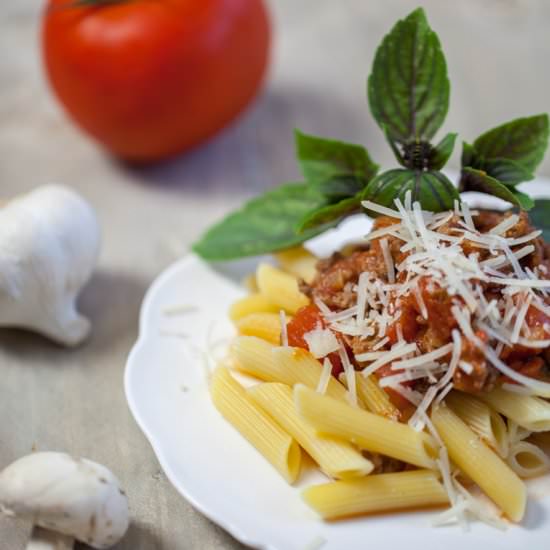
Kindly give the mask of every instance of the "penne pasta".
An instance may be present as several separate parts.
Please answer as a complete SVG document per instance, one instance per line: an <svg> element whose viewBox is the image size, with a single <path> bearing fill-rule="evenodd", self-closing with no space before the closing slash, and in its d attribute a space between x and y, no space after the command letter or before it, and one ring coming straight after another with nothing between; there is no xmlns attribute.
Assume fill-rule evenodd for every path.
<svg viewBox="0 0 550 550"><path fill-rule="evenodd" d="M550 403L542 398L529 396L507 391L502 389L495 389L489 393L483 394L482 399L489 404L500 413L511 419L520 426L525 428L530 431L535 432L546 431L550 430Z"/></svg>
<svg viewBox="0 0 550 550"><path fill-rule="evenodd" d="M240 335L254 336L275 345L279 345L281 337L281 323L279 314L275 313L252 313L236 321L235 325Z"/></svg>
<svg viewBox="0 0 550 550"><path fill-rule="evenodd" d="M280 309L279 307L269 301L264 295L257 293L246 296L238 300L231 305L229 312L229 316L232 321L236 321L251 314L258 313L279 313Z"/></svg>
<svg viewBox="0 0 550 550"><path fill-rule="evenodd" d="M210 390L212 400L215 406L225 419L230 423L266 458L289 483L293 483L299 474L301 461L301 451L295 440L287 433L247 395L246 391L231 375L227 368L217 368L212 375Z"/></svg>
<svg viewBox="0 0 550 550"><path fill-rule="evenodd" d="M296 247L276 252L274 255L282 269L295 276L302 279L308 283L311 283L315 277L316 273L316 266L318 258L302 246L296 246Z"/></svg>
<svg viewBox="0 0 550 550"><path fill-rule="evenodd" d="M297 278L287 273L268 264L260 264L257 271L257 280L260 293L279 308L284 310L291 314L296 313L300 308L309 304L309 299L299 291Z"/></svg>
<svg viewBox="0 0 550 550"><path fill-rule="evenodd" d="M417 470L414 471L373 475L360 479L341 481L312 486L304 490L302 494L304 499L322 518L327 520L356 515L402 509L444 505L449 502L447 494L436 473L430 470Z"/></svg>
<svg viewBox="0 0 550 550"><path fill-rule="evenodd" d="M307 421L319 432L351 441L362 449L392 457L423 468L436 469L435 459L437 455L436 444L432 437L425 433L416 431L408 425L396 422L317 393L312 390L301 385L296 385L294 394L296 406L300 415Z"/></svg>
<svg viewBox="0 0 550 550"><path fill-rule="evenodd" d="M231 354L236 358L240 370L267 382L280 382L291 386L300 383L312 388L317 388L323 369L322 364L307 351L300 348L284 347L275 347L258 338L242 336L235 339L231 347ZM344 386L331 376L326 387L326 394L345 402L347 393Z"/></svg>
<svg viewBox="0 0 550 550"><path fill-rule="evenodd" d="M259 291L255 274L251 273L244 278L242 282L245 289L246 289L251 293L258 293Z"/></svg>
<svg viewBox="0 0 550 550"><path fill-rule="evenodd" d="M292 436L315 461L324 473L333 478L344 479L367 475L373 470L373 464L348 442L331 438L318 436L313 428L297 414L294 404L292 390L288 385L277 383L263 383L248 389L249 396Z"/></svg>
<svg viewBox="0 0 550 550"><path fill-rule="evenodd" d="M400 411L392 403L388 395L379 385L375 376L364 377L359 373L355 373L357 393L368 411L393 420L398 420L400 416Z"/></svg>
<svg viewBox="0 0 550 550"><path fill-rule="evenodd" d="M542 475L550 471L550 459L544 451L532 443L524 441L519 441L511 446L507 460L508 464L517 475L523 478L530 478Z"/></svg>
<svg viewBox="0 0 550 550"><path fill-rule="evenodd" d="M524 515L526 500L526 489L524 484L499 456L486 445L473 430L454 413L450 407L443 404L432 411L432 421L447 449L449 456L464 473L468 476L514 521L520 521Z"/></svg>
<svg viewBox="0 0 550 550"><path fill-rule="evenodd" d="M474 432L503 458L507 456L509 444L508 430L506 424L501 416L497 412L484 402L469 394L457 391L452 391L444 400L451 408Z"/></svg>
<svg viewBox="0 0 550 550"><path fill-rule="evenodd" d="M533 432L525 428L520 426L512 420L508 418L507 422L508 428L508 434L509 444L512 445L521 441L531 436ZM543 432L537 432L540 433L545 433Z"/></svg>

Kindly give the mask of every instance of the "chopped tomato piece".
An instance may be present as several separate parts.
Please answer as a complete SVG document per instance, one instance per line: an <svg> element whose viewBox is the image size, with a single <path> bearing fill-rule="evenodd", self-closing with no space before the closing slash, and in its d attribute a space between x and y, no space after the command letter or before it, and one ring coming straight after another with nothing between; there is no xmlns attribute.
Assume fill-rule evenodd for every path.
<svg viewBox="0 0 550 550"><path fill-rule="evenodd" d="M307 344L303 335L315 329L319 323L324 324L319 310L316 305L310 304L299 309L291 321L287 323L288 342L290 346L308 349Z"/></svg>
<svg viewBox="0 0 550 550"><path fill-rule="evenodd" d="M410 304L408 298L402 300L401 304L399 308L401 310L401 314L397 321L388 327L387 334L392 345L398 341L398 325L400 328L404 339L408 342L415 342L419 327L417 321L417 312Z"/></svg>
<svg viewBox="0 0 550 550"><path fill-rule="evenodd" d="M526 323L529 328L539 327L543 327L543 329L545 325L550 328L550 317L540 310L534 306L530 306L527 311L525 318Z"/></svg>
<svg viewBox="0 0 550 550"><path fill-rule="evenodd" d="M291 321L287 325L288 342L290 346L306 349L308 349L308 345L304 338L305 334L314 330L319 325L325 328L326 324L318 308L314 304L310 304L299 309ZM343 370L342 364L338 353L333 351L328 357L332 365L332 373L336 378Z"/></svg>
<svg viewBox="0 0 550 550"><path fill-rule="evenodd" d="M527 361L516 361L510 365L512 369L525 376L544 381L548 381L549 375L545 362L542 358L537 356L532 358ZM515 381L506 376L502 376L502 381L508 383L516 383Z"/></svg>

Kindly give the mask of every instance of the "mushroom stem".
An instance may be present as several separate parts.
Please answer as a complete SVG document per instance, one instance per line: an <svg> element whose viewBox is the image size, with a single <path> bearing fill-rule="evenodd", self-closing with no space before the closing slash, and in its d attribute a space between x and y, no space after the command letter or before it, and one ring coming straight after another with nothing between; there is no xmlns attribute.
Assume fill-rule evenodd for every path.
<svg viewBox="0 0 550 550"><path fill-rule="evenodd" d="M74 545L74 538L42 528L38 526L34 526L31 535L31 537L26 546L26 550L72 550Z"/></svg>

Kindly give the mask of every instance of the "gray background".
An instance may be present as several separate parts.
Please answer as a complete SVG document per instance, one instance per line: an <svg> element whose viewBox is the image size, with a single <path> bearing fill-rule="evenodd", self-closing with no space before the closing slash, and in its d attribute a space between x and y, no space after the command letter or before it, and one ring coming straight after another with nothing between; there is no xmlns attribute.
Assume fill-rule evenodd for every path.
<svg viewBox="0 0 550 550"><path fill-rule="evenodd" d="M38 0L2 0L0 10L0 195L7 198L53 180L74 186L96 207L103 227L104 240L99 269L81 298L81 308L95 323L90 341L77 351L65 351L35 336L8 330L0 331L0 467L35 448L41 450L63 450L105 463L120 477L129 494L133 522L127 537L116 547L120 550L242 548L238 543L195 511L167 482L149 446L130 416L123 393L122 378L126 356L137 335L138 310L145 290L159 272L184 253L205 227L247 197L274 183L297 177L290 135L293 128L366 143L375 159L389 165L391 156L365 105L365 80L376 45L396 19L416 7L417 1L395 0L275 0L271 1L276 37L270 76L263 93L239 120L205 146L180 159L155 168L136 170L120 165L108 157L70 124L48 91L42 75L39 55L38 24L42 2ZM458 130L466 140L507 119L550 110L550 2L543 0L423 0L433 27L441 34L452 81L451 109L444 129ZM0 550L22 548L31 526L0 518ZM550 176L550 157L546 158L541 172Z"/></svg>

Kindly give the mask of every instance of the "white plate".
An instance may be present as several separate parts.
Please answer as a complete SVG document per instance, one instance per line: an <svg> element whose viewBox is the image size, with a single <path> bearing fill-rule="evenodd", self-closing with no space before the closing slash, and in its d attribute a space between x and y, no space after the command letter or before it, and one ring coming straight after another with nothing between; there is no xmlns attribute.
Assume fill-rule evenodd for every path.
<svg viewBox="0 0 550 550"><path fill-rule="evenodd" d="M476 523L467 534L457 527L431 528L430 520L436 512L417 512L374 516L334 523L323 523L300 499L300 488L320 478L309 472L296 488L288 486L270 465L217 412L210 401L207 385L207 360L203 352L208 346L218 352L234 332L226 316L229 305L244 293L237 281L255 266L252 262L217 266L218 271L192 255L171 266L152 285L146 296L141 310L139 339L130 353L125 371L125 389L130 408L137 422L149 440L166 474L177 490L199 510L246 545L273 550L302 550L315 540L325 540L322 550L363 550L369 548L440 550L488 549L516 550L520 545L530 550L541 550L549 547L550 527L550 476L532 482L526 517L521 527L511 527L504 533ZM368 228L364 219L351 219L341 228L313 241L311 245L317 253L328 253L344 242L365 233ZM550 195L550 182L537 181L526 188L537 196ZM179 305L195 306L196 310L179 315L167 315L166 310ZM485 205L494 207L495 201L489 200Z"/></svg>

